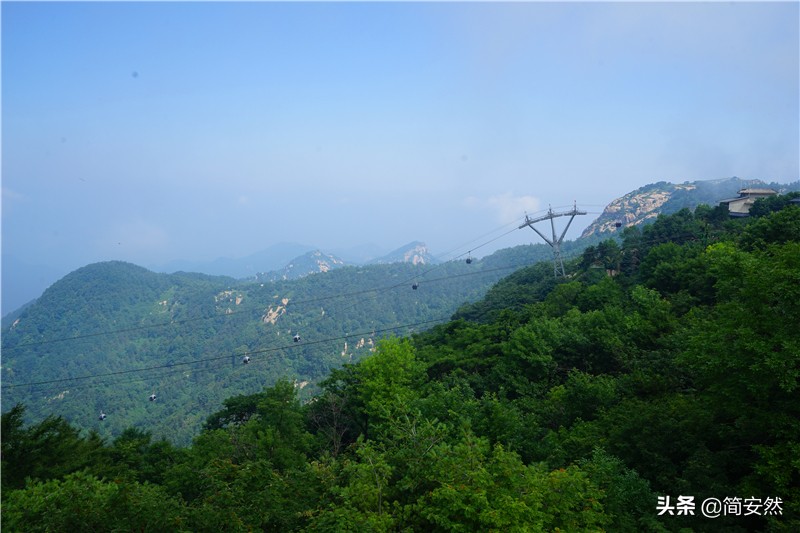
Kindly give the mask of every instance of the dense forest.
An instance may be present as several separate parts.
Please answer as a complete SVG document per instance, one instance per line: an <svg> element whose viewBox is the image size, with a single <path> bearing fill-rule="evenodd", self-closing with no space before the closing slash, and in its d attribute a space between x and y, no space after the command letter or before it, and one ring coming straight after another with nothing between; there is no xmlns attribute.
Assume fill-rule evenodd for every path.
<svg viewBox="0 0 800 533"><path fill-rule="evenodd" d="M749 219L730 220L723 209L704 206L657 218L650 226L626 228L620 239L599 242L568 263L568 277L554 280L551 263L543 262L518 271L497 283L480 301L462 306L451 320L422 333L382 341L372 355L330 371L314 398L302 400L293 381L283 380L252 394L230 396L189 445L180 447L141 428L129 428L110 441L94 431L80 431L58 415L26 426L24 405L18 404L2 415L2 519L7 531L800 531L800 208L785 195L757 201ZM704 503L715 499L722 505L713 519Z"/></svg>

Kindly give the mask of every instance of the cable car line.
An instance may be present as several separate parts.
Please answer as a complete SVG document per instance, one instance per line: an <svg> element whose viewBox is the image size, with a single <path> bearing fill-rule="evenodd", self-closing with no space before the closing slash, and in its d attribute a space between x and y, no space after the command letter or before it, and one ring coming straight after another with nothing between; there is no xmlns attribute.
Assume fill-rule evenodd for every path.
<svg viewBox="0 0 800 533"><path fill-rule="evenodd" d="M159 381L163 386L163 380L169 376L179 373L211 371L220 370L220 361L237 358L237 353L137 369L132 369L67 378L17 384L5 385L9 389L24 387L45 387L34 392L41 392L57 384L68 384L80 388L84 386L92 387L103 384L102 378L114 379L106 386L118 386L126 382L145 381ZM256 364L269 362L273 357L252 359L251 355L275 353L295 347L316 345L350 339L354 337L373 335L423 325L450 320L452 317L446 317L364 332L347 334L342 336L302 342L300 332L294 331L292 344L249 351L238 354L242 361L237 371L223 375L223 379L236 379L236 375L252 362ZM21 344L3 349L15 349L30 346L137 331L151 328L182 324L249 313L254 313L258 309L248 309L240 311L171 321L158 324L152 324L63 338ZM291 302L293 308L299 305L364 294L373 294L375 298L382 293L406 285L407 282L382 287L330 295ZM652 242L682 242L681 237L688 236L688 241L699 240L695 232L687 232L681 235L660 236L631 243L633 250ZM486 274L501 270L520 268L527 265L510 265L507 266L449 275L425 280L429 283L475 275ZM479 245L455 257L457 259L466 255L466 264L473 263L472 252L520 229L516 227ZM421 273L414 274L412 289L417 290L419 286L418 280L446 263L434 265ZM114 378L152 371L160 373L127 380L119 380ZM307 328L330 317L330 313L324 314L319 319L306 324ZM585 253L581 250L565 254L565 258L571 259ZM338 311L344 312L362 303L358 301ZM98 418L102 422L108 417L101 409ZM154 391L148 398L150 402L156 402L157 396ZM629 248L625 246L619 246L619 252L625 252ZM618 220L614 225L618 231L622 223ZM185 367L206 363L205 367ZM708 230L703 240L708 240Z"/></svg>
<svg viewBox="0 0 800 533"><path fill-rule="evenodd" d="M176 363L171 363L136 369L131 369L59 379L13 384L4 384L4 388L14 388L77 381L102 377L108 377L132 373L163 369L221 360L228 360L232 357L230 353L223 356L218 356ZM314 345L348 339L357 336L371 335L411 327L447 321L450 317L433 319L375 330L347 334L342 336L304 342L303 346ZM242 356L249 356L294 348L299 345L293 344L254 350L238 354Z"/></svg>
<svg viewBox="0 0 800 533"><path fill-rule="evenodd" d="M438 260L445 262L444 258L456 251L466 247L471 244L510 226L513 226L514 230L518 229L519 222L524 217L519 217L511 222L502 225L488 232L454 248L449 251L433 256ZM461 257L461 255L452 257L446 260L448 261L457 259ZM510 230L508 233L504 233L503 235L505 235L512 232ZM482 246L489 243L488 242L481 245ZM477 249L478 247L472 248Z"/></svg>
<svg viewBox="0 0 800 533"><path fill-rule="evenodd" d="M101 374L95 374L77 377L16 384L4 385L9 388L71 382L100 377L104 377L169 368L225 359L229 358L230 354L223 356L155 366L138 369L132 369ZM21 347L32 344L43 344L47 342L55 342L144 329L156 325L148 325L107 332L89 334L82 336L45 341L12 347L8 349ZM686 233L666 238L660 236L632 243L637 248L642 245L655 242L670 242L685 237L693 237L689 240L697 240L695 233ZM510 266L452 275L428 280L432 282L444 280L451 278L482 274L504 269L521 268L520 264ZM371 332L364 332L321 340L303 343L303 345L310 345L346 339L356 335L367 335ZM373 330L372 333L392 331L406 327L447 320L443 318L379 330ZM383 292L405 285L400 283L382 288L364 290L355 292L350 294L377 293ZM168 322L163 325L189 322L213 318L231 316L227 314ZM276 347L248 352L242 355L266 353L292 347L292 344L287 347ZM341 294L305 300L302 303L347 296L348 294ZM436 265L417 276L423 276L442 265ZM481 245L483 246L511 232L511 230ZM567 255L571 258L584 252L574 252ZM620 250L625 251L628 247L622 246ZM253 312L249 310L238 313ZM320 320L328 318L324 315Z"/></svg>
<svg viewBox="0 0 800 533"><path fill-rule="evenodd" d="M429 281L432 282L453 278L483 274L506 269L517 268L521 266L512 265L514 266L499 267L491 269L481 270L437 278ZM409 280L407 280L389 286L362 291L360 293L372 293L376 296L381 293L401 287L406 286ZM447 263L441 263L435 265L419 274L415 274L410 280L413 280L412 289L417 290L419 286L418 279L424 276ZM330 318L331 314L326 314L316 320L308 323L306 323L304 327L308 328L315 325L324 320ZM503 234L474 248L476 249L486 245L518 229L517 227ZM357 301L340 311L344 312L363 303ZM295 342L299 341L299 334L294 337ZM463 254L457 257L463 256Z"/></svg>
<svg viewBox="0 0 800 533"><path fill-rule="evenodd" d="M171 369L175 367L226 360L226 364L232 355L225 355L201 359L127 370L69 378L28 383L5 385L9 388L68 382L102 377L106 377L164 369ZM451 315L447 317L429 320L376 330L348 334L343 336L303 342L303 346L308 346L348 339L357 336L364 336L437 322L443 322L451 319ZM512 265L484 270L451 275L427 280L427 283L434 283L449 279L491 273L497 271L521 268L517 265ZM247 359L247 363L254 363L250 356L283 350L298 347L299 338L295 341L293 337L293 344L283 346L243 352L236 355ZM176 371L137 379L132 381L143 381L155 379L171 374L186 371L186 369L180 369ZM362 292L375 292L388 290L405 285L405 282L394 285ZM304 326L310 327L331 316L327 315ZM565 256L568 260L577 257L581 252L573 252ZM192 369L193 372L216 369L215 367L206 369ZM349 306L345 311L354 306Z"/></svg>
<svg viewBox="0 0 800 533"><path fill-rule="evenodd" d="M2 348L6 350L10 350L53 343L69 341L130 332L159 327L182 324L216 318L226 318L230 316L264 311L251 309L224 314L217 314L205 317L177 320L155 324L146 325L68 337L44 340L20 344ZM376 292L383 292L404 286L406 282L396 283L396 284L350 292L328 295L294 302L292 307L323 301ZM477 275L503 269L520 268L525 265L510 265L512 266L483 270L450 276L459 277ZM432 268L419 275L425 275L434 269ZM446 277L436 279L436 281L447 279Z"/></svg>
<svg viewBox="0 0 800 533"><path fill-rule="evenodd" d="M237 355L227 355L220 357L208 358L180 363L174 363L141 369L135 369L111 373L90 375L79 378L71 378L13 385L8 385L9 388L27 386L31 387L37 384L51 384L70 382L79 388L83 385L92 387L103 383L97 382L80 384L75 382L81 379L97 378L155 370L169 370L153 375L108 383L109 387L126 383L162 380L174 374L191 372L196 373L219 370L220 365L216 365L189 369L174 369L175 366L184 366L192 364L219 362ZM450 320L452 316L429 320L387 328L356 333L309 342L303 344L312 345L333 342L359 336L365 336L419 326ZM701 240L694 232L687 232L679 235L675 235L665 238L661 236L632 243L634 251L644 244L653 243L672 242L689 236L684 242L691 242ZM249 354L265 354L290 348L296 345L288 345L244 352L244 356L249 363ZM465 273L428 280L432 282L443 280L453 277L459 277L518 267L514 265L470 273ZM584 250L573 250L564 258L573 259L583 254ZM268 363L273 357L255 359L254 363ZM237 372L245 370L240 366L238 370L226 377L235 379ZM99 419L102 423L106 416L102 410ZM150 401L155 401L155 392L149 397ZM620 251L627 251L628 247L621 246ZM707 241L710 236L706 235L702 240ZM43 392L42 388L35 392Z"/></svg>
<svg viewBox="0 0 800 533"><path fill-rule="evenodd" d="M228 359L232 356L224 356L212 361L215 366L186 369L178 369L147 376L113 381L97 381L89 383L78 383L70 386L75 388L92 387L102 384L108 386L117 386L125 384L143 382L151 382L168 378L176 374L190 372L197 374L204 372L215 371L229 364L226 360L222 365L224 359ZM428 321L375 331L355 333L343 337L319 340L307 344L312 345L349 339L355 337L362 337L372 334L384 332L389 329L394 330L413 327L430 323L448 321L449 317ZM248 366L252 367L261 364L266 364L279 354L273 353L264 357L252 359ZM247 352L247 354L273 352L277 352L285 348L293 348L292 344L284 347ZM240 372L247 372L241 364L233 372L233 377ZM38 389L35 392L42 392L46 390L57 391L51 386Z"/></svg>

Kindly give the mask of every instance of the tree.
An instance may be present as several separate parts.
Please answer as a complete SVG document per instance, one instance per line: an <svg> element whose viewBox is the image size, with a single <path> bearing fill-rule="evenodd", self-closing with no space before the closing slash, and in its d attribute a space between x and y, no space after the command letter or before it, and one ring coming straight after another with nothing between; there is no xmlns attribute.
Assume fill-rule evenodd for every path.
<svg viewBox="0 0 800 533"><path fill-rule="evenodd" d="M2 488L7 489L23 488L27 477L40 480L59 478L67 474L84 468L103 445L102 440L93 432L86 438L82 438L77 430L61 417L51 416L40 422L27 428L22 428L25 406L18 404L2 416Z"/></svg>
<svg viewBox="0 0 800 533"><path fill-rule="evenodd" d="M699 393L711 407L711 412L721 427L730 428L725 435L727 455L731 470L737 473L738 490L778 494L787 502L784 514L786 523L800 524L800 464L795 459L800 446L800 403L796 400L800 386L800 301L800 242L791 242L780 245L769 245L765 250L748 253L737 249L731 243L721 243L708 248L707 259L718 280L716 287L719 303L706 313L696 313L687 329L688 345L679 360L694 372ZM734 468L739 464L749 465L745 470Z"/></svg>
<svg viewBox="0 0 800 533"><path fill-rule="evenodd" d="M184 531L185 518L183 503L167 495L161 487L133 482L104 482L84 472L68 474L64 479L32 483L24 489L12 491L5 499L3 513L3 529L13 532L91 531Z"/></svg>
<svg viewBox="0 0 800 533"><path fill-rule="evenodd" d="M305 454L309 451L312 437L305 429L305 418L293 383L287 380L280 380L272 387L266 389L257 407L257 416L248 421L242 429L256 443L258 450L266 453L266 459L277 469L282 471L291 468L300 468L305 462L306 458Z"/></svg>
<svg viewBox="0 0 800 533"><path fill-rule="evenodd" d="M231 424L241 424L248 421L257 411L258 404L264 397L263 392L249 395L239 395L228 398L223 401L224 408L214 413L207 418L203 429L218 429L223 428Z"/></svg>
<svg viewBox="0 0 800 533"><path fill-rule="evenodd" d="M345 409L347 399L331 391L327 390L320 395L316 397L307 412L308 419L316 434L322 442L321 448L330 452L334 458L338 456L344 445L351 429Z"/></svg>
<svg viewBox="0 0 800 533"><path fill-rule="evenodd" d="M109 479L126 480L159 484L163 482L164 472L172 465L183 460L186 452L182 449L177 448L164 439L152 443L152 436L150 432L134 428L128 428L109 446L103 448L89 467L95 475Z"/></svg>
<svg viewBox="0 0 800 533"><path fill-rule="evenodd" d="M603 494L577 466L549 472L540 465L525 466L516 454L507 451L500 445L490 447L487 441L467 433L456 443L442 443L435 448L431 465L426 472L426 490L406 510L408 518L402 524L417 530L460 531L550 531L557 530L574 531L599 529L607 522L601 502Z"/></svg>
<svg viewBox="0 0 800 533"><path fill-rule="evenodd" d="M751 207L749 211L749 216L756 218L763 217L782 210L791 205L791 199L800 198L800 192L795 191L782 195L778 195L762 198L758 198Z"/></svg>
<svg viewBox="0 0 800 533"><path fill-rule="evenodd" d="M404 412L409 409L412 401L418 397L417 388L424 378L424 365L417 360L411 343L407 340L390 339L380 343L374 355L363 359L355 369L355 385L354 396L369 424L364 433L368 438L371 431L387 421L395 411Z"/></svg>
<svg viewBox="0 0 800 533"><path fill-rule="evenodd" d="M620 459L609 454L601 448L594 448L591 457L578 461L578 466L604 493L603 508L608 520L607 530L624 533L636 533L641 531L656 532L664 532L668 531L653 515L653 503L658 499L650 488L649 483L634 470L629 469Z"/></svg>
<svg viewBox="0 0 800 533"><path fill-rule="evenodd" d="M770 244L781 244L789 242L800 242L800 206L789 205L780 211L768 214L754 220L746 227L740 238L741 245L746 250L764 250Z"/></svg>

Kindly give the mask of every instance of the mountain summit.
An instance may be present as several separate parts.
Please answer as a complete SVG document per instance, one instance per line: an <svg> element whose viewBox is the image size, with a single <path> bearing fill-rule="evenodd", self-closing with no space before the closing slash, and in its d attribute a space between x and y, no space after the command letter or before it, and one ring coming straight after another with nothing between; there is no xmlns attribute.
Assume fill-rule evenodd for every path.
<svg viewBox="0 0 800 533"><path fill-rule="evenodd" d="M611 202L597 219L583 231L581 237L606 234L616 230L618 222L623 227L638 225L651 221L661 214L672 214L684 208L693 209L702 203L713 207L718 205L721 200L735 196L739 190L749 187L768 187L780 193L796 189L799 183L790 184L766 183L760 180L746 180L736 177L722 179L687 182L676 184L664 181L643 186Z"/></svg>
<svg viewBox="0 0 800 533"><path fill-rule="evenodd" d="M314 250L297 257L291 261L284 267L278 270L266 273L261 273L256 276L256 280L263 281L294 280L314 273L325 272L342 267L346 265L345 261L338 257L318 250Z"/></svg>
<svg viewBox="0 0 800 533"><path fill-rule="evenodd" d="M424 264L434 264L438 262L430 253L425 243L417 241L414 241L393 251L386 255L370 262L370 264L407 263L415 265Z"/></svg>

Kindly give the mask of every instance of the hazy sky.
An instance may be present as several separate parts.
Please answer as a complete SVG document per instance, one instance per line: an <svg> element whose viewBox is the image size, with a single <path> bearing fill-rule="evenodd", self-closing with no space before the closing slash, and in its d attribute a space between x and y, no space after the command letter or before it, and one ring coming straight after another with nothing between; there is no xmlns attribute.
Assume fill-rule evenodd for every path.
<svg viewBox="0 0 800 533"><path fill-rule="evenodd" d="M149 266L180 258L194 260L244 256L281 241L294 241L331 250L372 242L390 250L413 240L424 240L435 255L549 205L564 206L574 201L591 211L648 182L739 177L790 182L798 179L799 3L120 3L2 3L2 254L65 272L95 261L119 259ZM495 243L500 248L537 240L527 228Z"/></svg>

